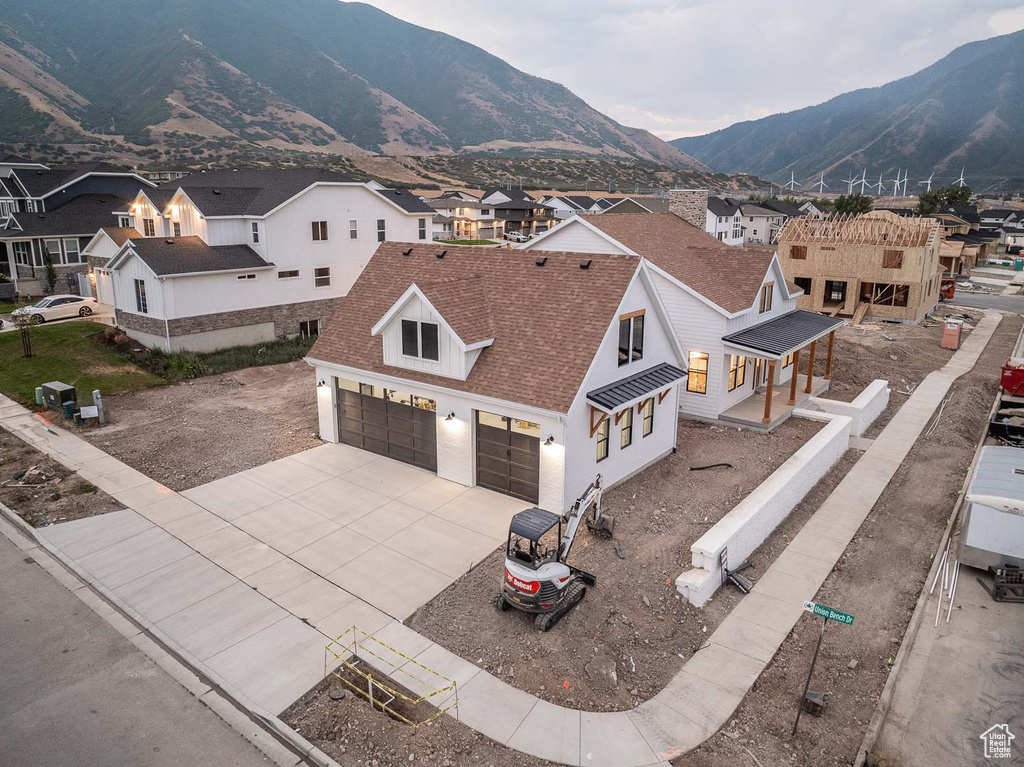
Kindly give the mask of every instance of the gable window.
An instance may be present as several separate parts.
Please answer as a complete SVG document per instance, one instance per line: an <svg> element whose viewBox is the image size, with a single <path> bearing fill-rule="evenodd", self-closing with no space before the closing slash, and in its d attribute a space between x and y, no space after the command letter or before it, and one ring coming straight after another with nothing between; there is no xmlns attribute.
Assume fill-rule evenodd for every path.
<svg viewBox="0 0 1024 767"><path fill-rule="evenodd" d="M644 310L620 316L619 323L618 365L622 366L635 361L641 360L643 356L644 334Z"/></svg>
<svg viewBox="0 0 1024 767"><path fill-rule="evenodd" d="M902 268L903 262L903 250L888 249L883 251L883 268L892 269L897 269Z"/></svg>
<svg viewBox="0 0 1024 767"><path fill-rule="evenodd" d="M253 221L255 222L251 222L251 228L252 242L257 245L260 241L259 226L258 222Z"/></svg>
<svg viewBox="0 0 1024 767"><path fill-rule="evenodd" d="M807 260L807 247L802 245L793 245L791 251L791 258L795 260Z"/></svg>
<svg viewBox="0 0 1024 767"><path fill-rule="evenodd" d="M323 288L331 286L331 272L330 267L318 267L314 269L314 288Z"/></svg>
<svg viewBox="0 0 1024 767"><path fill-rule="evenodd" d="M299 324L299 333L301 338L308 338L320 335L321 329L321 321L317 318L316 320L302 321Z"/></svg>
<svg viewBox="0 0 1024 767"><path fill-rule="evenodd" d="M254 273L248 273L236 275L236 280L243 281L254 281L257 279L257 275Z"/></svg>
<svg viewBox="0 0 1024 767"><path fill-rule="evenodd" d="M35 201L30 199L25 202L25 212L35 212L36 208Z"/></svg>
<svg viewBox="0 0 1024 767"><path fill-rule="evenodd" d="M77 238L64 239L63 243L66 263L80 263L81 259L80 250L80 244Z"/></svg>
<svg viewBox="0 0 1024 767"><path fill-rule="evenodd" d="M31 243L27 241L13 242L13 249L16 263L25 266L31 266Z"/></svg>
<svg viewBox="0 0 1024 767"><path fill-rule="evenodd" d="M687 392L703 394L707 394L707 376L709 361L709 353L691 351L688 355L688 366L689 368L686 387Z"/></svg>
<svg viewBox="0 0 1024 767"><path fill-rule="evenodd" d="M633 413L632 406L620 413L620 421L621 425L620 438L620 449L624 449L628 447L632 444L633 432Z"/></svg>
<svg viewBox="0 0 1024 767"><path fill-rule="evenodd" d="M146 295L146 288L145 281L141 279L135 279L134 283L136 303L136 308L139 313L148 313L148 305Z"/></svg>
<svg viewBox="0 0 1024 767"><path fill-rule="evenodd" d="M596 433L597 440L596 447L596 460L599 462L607 458L609 453L609 427L610 419L605 416L597 428Z"/></svg>
<svg viewBox="0 0 1024 767"><path fill-rule="evenodd" d="M377 236L378 242L384 242L386 239L386 219L377 219Z"/></svg>
<svg viewBox="0 0 1024 767"><path fill-rule="evenodd" d="M401 328L402 334L402 352L404 356L433 361L439 361L439 330L437 324L412 320L403 319Z"/></svg>
<svg viewBox="0 0 1024 767"><path fill-rule="evenodd" d="M640 409L642 417L642 436L645 437L650 435L653 431L654 409L654 398L652 397L644 402Z"/></svg>
<svg viewBox="0 0 1024 767"><path fill-rule="evenodd" d="M427 232L426 219L421 217L418 221L418 240L427 240Z"/></svg>
<svg viewBox="0 0 1024 767"><path fill-rule="evenodd" d="M300 277L300 271L296 269L294 270L282 270L278 271L277 275L278 279L294 279Z"/></svg>
<svg viewBox="0 0 1024 767"><path fill-rule="evenodd" d="M176 237L181 237L181 226L180 222L172 222L172 227L173 237L178 238Z"/></svg>
<svg viewBox="0 0 1024 767"><path fill-rule="evenodd" d="M485 208L481 209L480 214L482 216L489 216L491 212L489 208Z"/></svg>
<svg viewBox="0 0 1024 767"><path fill-rule="evenodd" d="M765 313L771 311L772 307L773 293L773 283L768 283L763 286L760 294L759 313Z"/></svg>
<svg viewBox="0 0 1024 767"><path fill-rule="evenodd" d="M743 385L745 378L745 374L746 360L744 356L730 355L730 364L728 386L728 391L732 391Z"/></svg>
<svg viewBox="0 0 1024 767"><path fill-rule="evenodd" d="M155 224L153 218L144 218L143 221L143 225L144 231L143 233L145 237L155 237Z"/></svg>
<svg viewBox="0 0 1024 767"><path fill-rule="evenodd" d="M131 218L128 216L118 216L118 226L124 228L131 227Z"/></svg>
<svg viewBox="0 0 1024 767"><path fill-rule="evenodd" d="M358 239L358 221L355 219L350 219L349 222L349 232L350 240L354 240Z"/></svg>
<svg viewBox="0 0 1024 767"><path fill-rule="evenodd" d="M312 238L314 242L327 241L328 239L328 228L327 221L314 221L311 223L312 229Z"/></svg>

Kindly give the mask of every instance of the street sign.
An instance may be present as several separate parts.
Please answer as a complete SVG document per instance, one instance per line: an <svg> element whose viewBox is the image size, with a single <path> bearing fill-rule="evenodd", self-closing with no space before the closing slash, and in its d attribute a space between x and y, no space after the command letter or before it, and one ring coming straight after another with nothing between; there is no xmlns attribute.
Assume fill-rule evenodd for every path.
<svg viewBox="0 0 1024 767"><path fill-rule="evenodd" d="M836 610L830 607L810 601L806 601L803 605L805 610L814 614L827 620L831 620L851 626L854 621L854 616L850 614Z"/></svg>

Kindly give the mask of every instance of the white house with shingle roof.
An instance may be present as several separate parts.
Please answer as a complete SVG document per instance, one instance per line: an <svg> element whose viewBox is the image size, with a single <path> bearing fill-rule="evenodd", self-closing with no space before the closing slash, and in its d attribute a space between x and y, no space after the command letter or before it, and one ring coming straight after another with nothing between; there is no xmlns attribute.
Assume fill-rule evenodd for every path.
<svg viewBox="0 0 1024 767"><path fill-rule="evenodd" d="M774 252L732 249L693 224L672 213L622 214L607 212L599 216L574 219L524 245L522 249L537 254L549 250L599 254L624 254L644 257L660 301L683 348L688 374L679 391L679 412L695 418L729 421L770 428L788 417L797 402L827 389L827 378L792 378L805 349L804 359L831 355L831 334L843 321L796 309L796 299L803 291L787 282ZM818 340L825 339L829 347L818 349Z"/></svg>
<svg viewBox="0 0 1024 767"><path fill-rule="evenodd" d="M655 277L644 258L623 254L598 258L558 252L528 253L503 249L388 243L379 248L307 356L316 369L321 437L405 461L462 485L479 485L555 511L567 510L599 473L608 488L670 453L676 445L678 381L685 376L680 347L654 285Z"/></svg>
<svg viewBox="0 0 1024 767"><path fill-rule="evenodd" d="M85 251L96 274L97 292L114 303L117 324L144 344L171 351L186 350L203 351L300 335L317 335L339 299L347 293L379 243L389 239L410 242L430 241L433 210L409 191L388 189L319 169L224 171L192 174L173 187L140 190L125 211L129 225L95 237ZM111 244L116 242L117 251L110 257Z"/></svg>

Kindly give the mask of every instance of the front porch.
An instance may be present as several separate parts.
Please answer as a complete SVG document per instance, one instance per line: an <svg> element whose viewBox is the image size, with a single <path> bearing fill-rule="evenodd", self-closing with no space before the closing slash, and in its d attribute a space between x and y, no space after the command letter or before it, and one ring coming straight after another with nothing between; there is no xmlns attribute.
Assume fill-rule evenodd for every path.
<svg viewBox="0 0 1024 767"><path fill-rule="evenodd" d="M770 431L790 417L795 409L805 406L806 401L812 397L819 396L829 389L830 381L822 377L814 376L811 383L811 391L807 393L805 382L806 376L801 375L794 404L790 404L790 383L773 386L771 390L770 421L765 424L766 400L769 387L761 387L751 396L722 412L719 416L720 421L764 431Z"/></svg>

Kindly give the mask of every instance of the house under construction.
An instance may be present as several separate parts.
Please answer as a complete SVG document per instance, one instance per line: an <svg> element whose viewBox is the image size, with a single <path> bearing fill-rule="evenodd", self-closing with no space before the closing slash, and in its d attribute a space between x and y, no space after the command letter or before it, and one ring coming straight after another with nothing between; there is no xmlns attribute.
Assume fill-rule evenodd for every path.
<svg viewBox="0 0 1024 767"><path fill-rule="evenodd" d="M941 226L935 219L902 217L889 211L873 211L859 216L835 215L825 217L790 219L779 236L778 253L786 277L806 291L798 300L798 308L835 315L850 315L858 322L865 317L916 322L932 309L938 300L942 271L939 259Z"/></svg>

